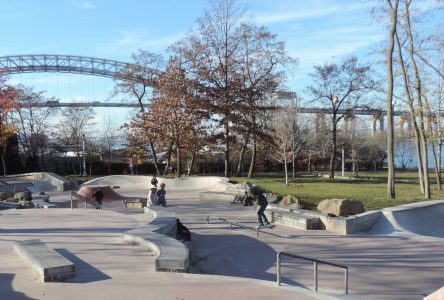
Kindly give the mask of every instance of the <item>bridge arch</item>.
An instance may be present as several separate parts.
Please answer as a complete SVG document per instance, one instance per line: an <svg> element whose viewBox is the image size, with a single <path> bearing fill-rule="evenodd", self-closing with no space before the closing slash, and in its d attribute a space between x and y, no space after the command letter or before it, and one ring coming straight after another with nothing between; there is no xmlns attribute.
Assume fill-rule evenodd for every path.
<svg viewBox="0 0 444 300"><path fill-rule="evenodd" d="M0 56L0 73L5 74L33 73L38 72L56 72L84 74L129 81L138 82L142 80L149 80L155 78L160 72L154 69L142 67L137 65L118 61L86 56L62 55L49 55L44 54L40 55L26 55ZM143 79L139 74L144 74Z"/></svg>

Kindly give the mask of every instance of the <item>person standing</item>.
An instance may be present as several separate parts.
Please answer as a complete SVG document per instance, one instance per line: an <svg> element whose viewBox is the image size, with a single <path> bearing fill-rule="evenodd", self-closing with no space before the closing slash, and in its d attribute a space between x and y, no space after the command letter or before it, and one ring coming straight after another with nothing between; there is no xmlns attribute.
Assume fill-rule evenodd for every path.
<svg viewBox="0 0 444 300"><path fill-rule="evenodd" d="M268 202L264 194L260 191L254 191L253 197L257 202L258 207L257 212L258 219L259 223L256 228L262 228L271 226L264 212L267 206L268 206Z"/></svg>
<svg viewBox="0 0 444 300"><path fill-rule="evenodd" d="M157 179L155 174L154 174L152 179L151 180L151 185L152 185L156 186L156 190L157 188L158 180Z"/></svg>
<svg viewBox="0 0 444 300"><path fill-rule="evenodd" d="M161 183L160 185L160 189L158 191L157 189L158 204L161 206L165 207L166 205L166 197L165 183Z"/></svg>
<svg viewBox="0 0 444 300"><path fill-rule="evenodd" d="M157 187L154 185L152 185L147 198L147 205L148 207L153 206L157 206L158 204L158 199L156 191L157 191Z"/></svg>
<svg viewBox="0 0 444 300"><path fill-rule="evenodd" d="M96 209L101 209L102 205L102 200L104 196L103 192L100 187L101 186L97 186L97 187L93 194L92 193L92 197L97 203L100 207L96 207Z"/></svg>

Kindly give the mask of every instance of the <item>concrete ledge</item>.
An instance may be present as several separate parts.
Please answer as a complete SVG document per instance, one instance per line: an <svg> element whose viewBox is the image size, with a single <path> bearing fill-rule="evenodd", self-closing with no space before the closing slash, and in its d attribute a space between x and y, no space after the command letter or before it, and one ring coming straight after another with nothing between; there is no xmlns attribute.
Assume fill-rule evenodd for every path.
<svg viewBox="0 0 444 300"><path fill-rule="evenodd" d="M124 199L126 200L122 200L122 202L124 206L124 208L142 208L147 206L147 200L139 199L132 200L128 200Z"/></svg>
<svg viewBox="0 0 444 300"><path fill-rule="evenodd" d="M323 225L320 218L316 216L308 216L301 213L291 212L280 210L274 210L270 209L265 211L266 214L273 222L294 228L306 230L310 230L323 229Z"/></svg>
<svg viewBox="0 0 444 300"><path fill-rule="evenodd" d="M200 192L199 197L200 195L200 200L214 200L229 201L229 202L233 201L237 194L231 193L222 192L214 191L207 191L205 192Z"/></svg>
<svg viewBox="0 0 444 300"><path fill-rule="evenodd" d="M32 240L18 241L14 243L14 251L18 256L29 264L30 264L33 269L42 276L44 282L58 281L62 281L75 276L75 267L73 263L54 250L48 247L39 239L34 239Z"/></svg>
<svg viewBox="0 0 444 300"><path fill-rule="evenodd" d="M0 201L0 209L19 209L20 205L19 203L9 202L4 201Z"/></svg>
<svg viewBox="0 0 444 300"><path fill-rule="evenodd" d="M155 271L176 272L187 272L189 265L189 249L183 244L175 239L177 227L176 220L176 214L164 208L151 208L145 207L144 209L145 213L152 216L153 220L149 223L143 226L128 231L122 234L124 241L130 244L136 244L155 251L158 255L155 262Z"/></svg>
<svg viewBox="0 0 444 300"><path fill-rule="evenodd" d="M319 212L282 207L277 205L269 204L265 213L271 216L273 212L277 215L281 214L287 216L295 214L295 219L298 215L301 219L306 218L317 218L320 220L319 227L310 229L325 229L327 231L344 235L367 231L376 223L382 214L381 210L371 211L356 215L347 217L329 217ZM279 223L287 226L305 229L309 229L295 226L290 222L282 222L275 220Z"/></svg>

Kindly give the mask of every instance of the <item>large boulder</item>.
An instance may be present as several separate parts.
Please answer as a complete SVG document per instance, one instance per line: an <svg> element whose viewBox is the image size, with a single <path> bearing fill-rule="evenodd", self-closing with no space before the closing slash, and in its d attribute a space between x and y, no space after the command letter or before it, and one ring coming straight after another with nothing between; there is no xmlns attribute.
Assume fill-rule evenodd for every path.
<svg viewBox="0 0 444 300"><path fill-rule="evenodd" d="M288 196L283 197L281 201L278 204L279 206L295 208L300 208L302 207L299 199L295 196L291 195L286 195Z"/></svg>
<svg viewBox="0 0 444 300"><path fill-rule="evenodd" d="M32 193L28 191L25 191L21 192L15 193L14 197L18 202L25 201L31 201L32 199Z"/></svg>
<svg viewBox="0 0 444 300"><path fill-rule="evenodd" d="M11 193L5 192L0 192L0 200L7 200L9 198Z"/></svg>
<svg viewBox="0 0 444 300"><path fill-rule="evenodd" d="M362 213L365 211L364 207L361 201L356 200L340 199L327 199L320 202L317 208L320 212L327 214L333 214L337 216L343 216L354 215Z"/></svg>

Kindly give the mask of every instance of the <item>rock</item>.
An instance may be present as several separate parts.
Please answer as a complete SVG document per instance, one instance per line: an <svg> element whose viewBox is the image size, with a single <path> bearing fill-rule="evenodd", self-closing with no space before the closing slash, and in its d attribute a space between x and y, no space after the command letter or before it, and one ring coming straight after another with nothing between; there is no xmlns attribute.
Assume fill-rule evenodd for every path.
<svg viewBox="0 0 444 300"><path fill-rule="evenodd" d="M35 204L31 201L20 201L19 204L20 204L19 208L22 209L27 209L34 208L35 206Z"/></svg>
<svg viewBox="0 0 444 300"><path fill-rule="evenodd" d="M28 191L23 191L25 192L19 192L14 195L14 198L18 200L19 201L31 201L32 199L32 193Z"/></svg>
<svg viewBox="0 0 444 300"><path fill-rule="evenodd" d="M11 193L5 192L0 192L0 200L6 200L9 198L9 194Z"/></svg>
<svg viewBox="0 0 444 300"><path fill-rule="evenodd" d="M301 204L299 199L295 196L291 195L288 195L284 197L283 198L278 204L280 206L296 208L301 208Z"/></svg>
<svg viewBox="0 0 444 300"><path fill-rule="evenodd" d="M356 200L340 199L327 199L320 202L317 208L320 212L327 214L333 214L337 216L343 216L354 215L362 213L365 211L364 207L361 201Z"/></svg>

